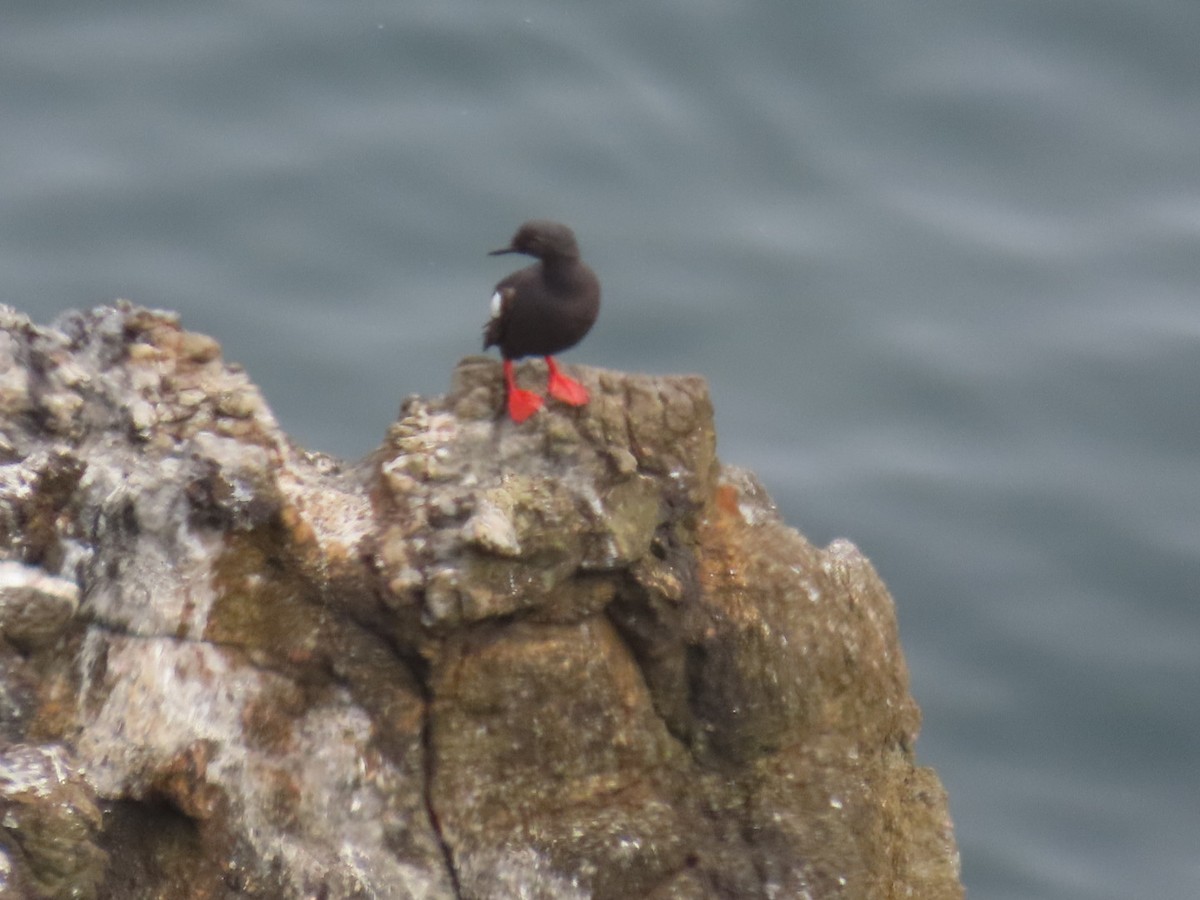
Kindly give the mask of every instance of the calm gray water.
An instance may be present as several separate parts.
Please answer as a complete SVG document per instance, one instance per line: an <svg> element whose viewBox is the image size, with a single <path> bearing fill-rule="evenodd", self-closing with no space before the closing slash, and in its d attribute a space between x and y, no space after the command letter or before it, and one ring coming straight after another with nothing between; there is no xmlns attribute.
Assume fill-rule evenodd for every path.
<svg viewBox="0 0 1200 900"><path fill-rule="evenodd" d="M649 372L701 371L713 385L724 460L757 469L791 523L819 543L847 535L871 556L895 594L915 692L926 717L918 754L947 784L972 900L1200 897L1200 4L1193 0L1022 0L981 5L942 0L539 2L444 0L436 4L306 0L43 2L8 0L0 14L0 298L40 320L121 297L181 311L188 327L213 334L249 369L286 427L305 445L355 458L378 443L405 393L444 391L455 360L477 349L491 286L514 262L485 256L530 215L569 221L605 285L605 311L593 335L566 360Z"/></svg>

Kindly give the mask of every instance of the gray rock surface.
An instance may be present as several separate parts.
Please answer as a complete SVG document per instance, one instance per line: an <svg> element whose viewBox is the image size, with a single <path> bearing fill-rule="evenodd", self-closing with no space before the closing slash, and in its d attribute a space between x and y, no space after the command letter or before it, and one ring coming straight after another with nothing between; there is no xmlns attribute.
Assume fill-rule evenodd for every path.
<svg viewBox="0 0 1200 900"><path fill-rule="evenodd" d="M783 524L754 477L717 461L710 400L703 379L575 370L594 398L582 411L553 405L519 427L501 417L499 363L478 357L460 363L446 398L408 398L377 452L355 466L292 446L254 386L209 337L183 331L176 316L119 303L40 327L0 306L0 896L30 898L777 898L959 898L958 861L944 793L934 773L914 763L917 722L889 595L865 558L847 541L819 550Z"/></svg>

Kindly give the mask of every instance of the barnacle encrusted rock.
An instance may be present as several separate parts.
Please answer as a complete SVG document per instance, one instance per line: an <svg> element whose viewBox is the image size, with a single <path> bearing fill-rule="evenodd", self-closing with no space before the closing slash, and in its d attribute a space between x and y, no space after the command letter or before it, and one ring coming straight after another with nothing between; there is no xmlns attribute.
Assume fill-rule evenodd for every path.
<svg viewBox="0 0 1200 900"><path fill-rule="evenodd" d="M719 464L707 387L700 377L651 377L579 368L593 401L578 411L554 403L520 427L503 418L499 364L477 356L461 362L446 397L407 399L379 449L356 465L297 449L281 431L256 388L208 336L186 332L175 315L118 303L40 327L0 307L0 874L22 896L132 898L635 898L961 898L946 799L935 775L913 759L919 713L909 693L891 598L865 558L844 540L819 550L783 524L753 475Z"/></svg>

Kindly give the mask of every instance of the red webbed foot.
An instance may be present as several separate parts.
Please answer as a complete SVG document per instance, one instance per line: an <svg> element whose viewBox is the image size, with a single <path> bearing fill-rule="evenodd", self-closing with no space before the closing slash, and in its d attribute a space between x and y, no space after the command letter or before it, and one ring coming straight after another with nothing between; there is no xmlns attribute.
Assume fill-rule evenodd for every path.
<svg viewBox="0 0 1200 900"><path fill-rule="evenodd" d="M536 393L518 388L513 388L508 391L507 405L510 418L517 423L523 422L539 410L544 405L542 400Z"/></svg>
<svg viewBox="0 0 1200 900"><path fill-rule="evenodd" d="M549 369L548 386L548 393L556 399L571 406L582 406L589 402L589 392L579 383L563 374L552 357L545 357Z"/></svg>
<svg viewBox="0 0 1200 900"><path fill-rule="evenodd" d="M516 385L513 362L506 359L503 363L503 369L507 395L507 407L510 418L517 423L523 422L540 409L543 404L542 399L535 393L520 388Z"/></svg>

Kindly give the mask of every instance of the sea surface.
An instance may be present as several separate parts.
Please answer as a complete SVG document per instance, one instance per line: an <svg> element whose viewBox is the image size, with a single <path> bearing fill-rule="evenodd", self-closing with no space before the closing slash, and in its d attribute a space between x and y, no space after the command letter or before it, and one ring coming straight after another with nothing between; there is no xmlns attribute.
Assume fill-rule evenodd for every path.
<svg viewBox="0 0 1200 900"><path fill-rule="evenodd" d="M819 544L845 535L871 557L895 596L914 690L925 716L917 754L947 785L971 900L1200 898L1200 4L1195 0L1015 0L986 4L929 0L649 0L590 3L549 0L109 2L7 0L0 12L0 299L42 321L119 298L180 311L186 327L213 334L258 383L284 426L305 446L356 459L378 444L405 394L444 392L456 360L477 350L491 287L515 262L487 257L527 217L568 221L605 286L602 321L566 362L707 376L716 405L722 459L757 471L789 522Z"/></svg>

